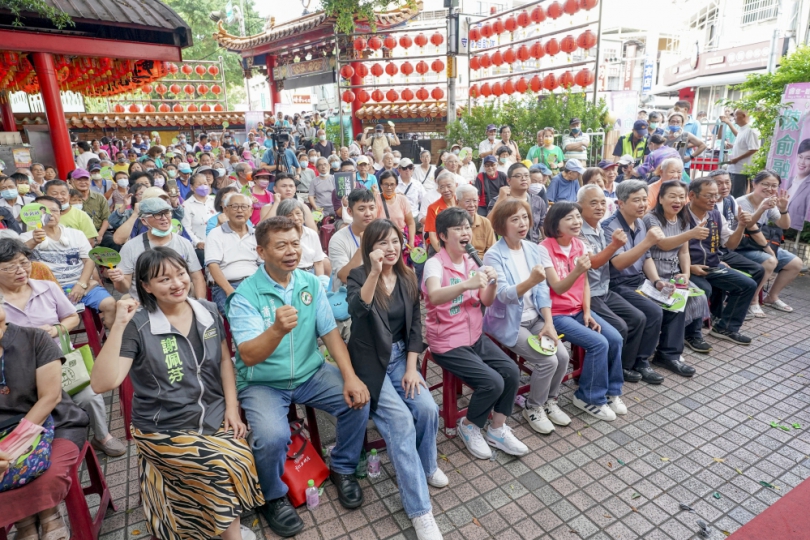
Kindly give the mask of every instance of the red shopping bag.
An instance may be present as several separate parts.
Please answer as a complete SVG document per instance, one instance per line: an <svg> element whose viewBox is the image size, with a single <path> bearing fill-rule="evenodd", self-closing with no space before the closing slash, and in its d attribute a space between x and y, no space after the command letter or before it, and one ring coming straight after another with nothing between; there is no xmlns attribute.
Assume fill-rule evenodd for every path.
<svg viewBox="0 0 810 540"><path fill-rule="evenodd" d="M288 497L295 508L305 504L308 480L314 480L315 486L319 486L329 477L329 471L319 452L302 433L303 425L299 422L290 422L291 434L291 443L288 449L282 480L289 487Z"/></svg>

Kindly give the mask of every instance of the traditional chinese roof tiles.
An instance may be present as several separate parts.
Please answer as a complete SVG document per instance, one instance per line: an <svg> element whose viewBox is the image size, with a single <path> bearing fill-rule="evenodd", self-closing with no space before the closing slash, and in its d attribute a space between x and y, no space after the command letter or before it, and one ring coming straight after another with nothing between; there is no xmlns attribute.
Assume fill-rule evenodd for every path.
<svg viewBox="0 0 810 540"><path fill-rule="evenodd" d="M243 125L245 121L243 112L218 112L176 113L140 113L136 114L128 113L66 113L66 121L69 129L118 128L145 127L199 126L218 126L225 122L234 125ZM23 113L14 115L18 125L45 125L47 121L43 113ZM272 115L266 115L265 124L272 124L273 120Z"/></svg>

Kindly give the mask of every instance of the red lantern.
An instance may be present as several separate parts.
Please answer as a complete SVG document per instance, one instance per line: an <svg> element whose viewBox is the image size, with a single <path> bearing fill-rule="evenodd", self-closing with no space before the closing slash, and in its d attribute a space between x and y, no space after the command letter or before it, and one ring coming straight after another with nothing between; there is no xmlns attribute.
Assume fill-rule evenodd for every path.
<svg viewBox="0 0 810 540"><path fill-rule="evenodd" d="M154 105L150 103L144 106L144 112L148 113L152 113L156 112L156 109Z"/></svg>
<svg viewBox="0 0 810 540"><path fill-rule="evenodd" d="M390 50L396 47L397 42L395 38L393 36L389 35L384 39L383 43L385 47L386 48Z"/></svg>
<svg viewBox="0 0 810 540"><path fill-rule="evenodd" d="M529 86L528 83L524 77L520 77L517 82L515 86L518 93L522 94L526 92L527 91Z"/></svg>
<svg viewBox="0 0 810 540"><path fill-rule="evenodd" d="M224 111L224 106L218 103L214 105L213 110L215 112L220 112Z"/></svg>
<svg viewBox="0 0 810 540"><path fill-rule="evenodd" d="M413 66L410 62L406 61L400 65L400 69L401 73L407 77L411 75L414 71L414 67Z"/></svg>
<svg viewBox="0 0 810 540"><path fill-rule="evenodd" d="M177 95L181 92L181 88L180 86L176 84L172 84L169 88L169 90L172 94Z"/></svg>
<svg viewBox="0 0 810 540"><path fill-rule="evenodd" d="M491 88L489 83L484 83L481 87L480 92L483 97L489 97L491 94Z"/></svg>
<svg viewBox="0 0 810 540"><path fill-rule="evenodd" d="M209 93L209 88L206 84L202 84L197 87L197 91L200 96L204 96Z"/></svg>
<svg viewBox="0 0 810 540"><path fill-rule="evenodd" d="M480 61L478 56L473 56L470 60L470 68L471 70L476 71L480 69L481 68Z"/></svg>
<svg viewBox="0 0 810 540"><path fill-rule="evenodd" d="M114 112L119 113L124 113L126 109L125 108L124 106L119 103L114 106Z"/></svg>
<svg viewBox="0 0 810 540"><path fill-rule="evenodd" d="M399 43L402 48L406 49L410 48L413 44L413 40L406 34L406 35L401 36L399 40Z"/></svg>
<svg viewBox="0 0 810 540"><path fill-rule="evenodd" d="M183 91L189 96L193 96L195 92L195 89L193 85L189 84L188 84L184 86Z"/></svg>
<svg viewBox="0 0 810 540"><path fill-rule="evenodd" d="M579 0L566 0L563 7L564 12L569 15L573 15L579 11L580 7Z"/></svg>
<svg viewBox="0 0 810 540"><path fill-rule="evenodd" d="M340 74L343 79L351 79L355 72L352 66L347 64L343 66L340 70Z"/></svg>
<svg viewBox="0 0 810 540"><path fill-rule="evenodd" d="M159 95L163 96L168 90L166 86L162 83L161 83L156 86L155 90Z"/></svg>
<svg viewBox="0 0 810 540"><path fill-rule="evenodd" d="M494 21L493 26L493 32L498 35L502 34L506 31L505 26L502 20L498 19Z"/></svg>
<svg viewBox="0 0 810 540"><path fill-rule="evenodd" d="M164 103L159 106L159 111L162 113L167 113L171 111L170 106Z"/></svg>
<svg viewBox="0 0 810 540"><path fill-rule="evenodd" d="M582 0L581 4L583 9L588 10L590 10L594 8L598 5L598 0Z"/></svg>
<svg viewBox="0 0 810 540"><path fill-rule="evenodd" d="M397 65L392 62L388 62L385 67L385 71L388 75L393 77L394 76L399 72Z"/></svg>
<svg viewBox="0 0 810 540"><path fill-rule="evenodd" d="M384 99L384 95L382 91L378 89L375 89L371 94L371 99L378 103L383 101Z"/></svg>
<svg viewBox="0 0 810 540"><path fill-rule="evenodd" d="M179 104L175 104L172 109L173 109L174 112L182 112L184 111L183 106Z"/></svg>
<svg viewBox="0 0 810 540"><path fill-rule="evenodd" d="M532 58L537 59L542 58L545 54L545 50L543 45L539 40L532 44L529 50Z"/></svg>
<svg viewBox="0 0 810 540"><path fill-rule="evenodd" d="M559 83L563 88L568 89L574 86L575 82L574 77L571 71L565 71L559 79Z"/></svg>
<svg viewBox="0 0 810 540"><path fill-rule="evenodd" d="M416 66L416 70L420 75L424 75L429 71L429 67L427 63L424 61L419 61Z"/></svg>
<svg viewBox="0 0 810 540"><path fill-rule="evenodd" d="M543 87L547 90L552 91L558 87L559 82L556 76L552 72L544 77L543 82Z"/></svg>
<svg viewBox="0 0 810 540"><path fill-rule="evenodd" d="M517 56L515 52L512 48L510 48L503 52L503 58L505 63L510 65L516 62L517 58Z"/></svg>
<svg viewBox="0 0 810 540"><path fill-rule="evenodd" d="M208 68L208 73L213 76L217 76L219 72L219 70L218 66L214 65L210 65Z"/></svg>
<svg viewBox="0 0 810 540"><path fill-rule="evenodd" d="M359 100L361 104L363 104L367 103L370 99L370 95L367 91L363 89L359 89L356 95L358 102Z"/></svg>
<svg viewBox="0 0 810 540"><path fill-rule="evenodd" d="M530 52L528 47L524 44L519 47L517 53L517 58L522 62L526 62L530 57Z"/></svg>
<svg viewBox="0 0 810 540"><path fill-rule="evenodd" d="M363 37L359 37L354 40L354 44L353 45L355 50L359 52L360 52L364 51L367 47L368 43Z"/></svg>
<svg viewBox="0 0 810 540"><path fill-rule="evenodd" d="M205 103L200 108L201 112L209 112L211 111L211 107L209 104Z"/></svg>
<svg viewBox="0 0 810 540"><path fill-rule="evenodd" d="M192 74L193 70L191 66L187 64L185 64L181 67L181 71L186 75L189 76Z"/></svg>
<svg viewBox="0 0 810 540"><path fill-rule="evenodd" d="M500 67L504 62L502 53L500 51L496 51L496 52L492 54L491 59L492 64L497 67Z"/></svg>
<svg viewBox="0 0 810 540"><path fill-rule="evenodd" d="M433 32L435 33L430 37L430 42L434 45L438 47L439 46L444 42L444 37L443 35L437 32Z"/></svg>
<svg viewBox="0 0 810 540"><path fill-rule="evenodd" d="M485 38L490 38L494 33L492 26L489 22L486 22L481 28L481 35Z"/></svg>
<svg viewBox="0 0 810 540"><path fill-rule="evenodd" d="M146 84L141 87L141 91L145 94L151 94L153 89L152 85L148 84Z"/></svg>
<svg viewBox="0 0 810 540"><path fill-rule="evenodd" d="M213 85L210 90L213 94L218 95L221 93L222 93L222 88L218 85Z"/></svg>
<svg viewBox="0 0 810 540"><path fill-rule="evenodd" d="M345 90L342 95L342 98L343 102L347 103L351 103L355 101L355 97L354 93L350 90Z"/></svg>
<svg viewBox="0 0 810 540"><path fill-rule="evenodd" d="M399 98L399 94L393 89L389 89L386 94L386 99L390 102L394 102L398 100Z"/></svg>
<svg viewBox="0 0 810 540"><path fill-rule="evenodd" d="M536 93L540 91L542 88L542 81L538 75L534 75L530 81L530 87L532 91Z"/></svg>
<svg viewBox="0 0 810 540"><path fill-rule="evenodd" d="M545 51L548 55L553 56L560 52L560 46L558 41L554 37L545 43Z"/></svg>
<svg viewBox="0 0 810 540"><path fill-rule="evenodd" d="M546 18L546 14L541 6L536 6L531 12L530 16L533 23L539 23L543 22Z"/></svg>
<svg viewBox="0 0 810 540"><path fill-rule="evenodd" d="M377 36L372 36L368 41L368 47L373 50L379 50L382 46L382 40Z"/></svg>
<svg viewBox="0 0 810 540"><path fill-rule="evenodd" d="M491 58L488 54L484 53L484 54L480 55L480 63L481 67L485 69L489 68L492 64Z"/></svg>
<svg viewBox="0 0 810 540"><path fill-rule="evenodd" d="M588 68L584 68L575 75L575 81L578 86L585 87L589 86L594 83L595 78L593 73Z"/></svg>
<svg viewBox="0 0 810 540"><path fill-rule="evenodd" d="M499 97L503 94L503 90L501 82L497 82L493 84L492 89L492 93L495 97Z"/></svg>
<svg viewBox="0 0 810 540"><path fill-rule="evenodd" d="M435 87L431 92L431 96L435 101L441 100L444 96L444 92L441 88L437 87Z"/></svg>
<svg viewBox="0 0 810 540"><path fill-rule="evenodd" d="M379 77L383 75L384 70L381 64L377 63L376 63L372 65L371 70L371 74L375 77Z"/></svg>
<svg viewBox="0 0 810 540"><path fill-rule="evenodd" d="M577 37L577 45L581 48L586 50L592 48L596 45L597 39L595 34L589 29L588 29Z"/></svg>
<svg viewBox="0 0 810 540"><path fill-rule="evenodd" d="M563 12L563 7L556 0L548 6L547 11L548 16L552 19L556 19L562 16Z"/></svg>
<svg viewBox="0 0 810 540"><path fill-rule="evenodd" d="M482 38L480 28L476 26L477 27L472 27L469 32L469 40L473 42L477 42Z"/></svg>
<svg viewBox="0 0 810 540"><path fill-rule="evenodd" d="M512 80L510 79L506 81L505 81L503 85L503 88L504 94L508 95L512 95L515 91L515 86Z"/></svg>
<svg viewBox="0 0 810 540"><path fill-rule="evenodd" d="M525 10L518 15L517 20L518 25L523 28L528 27L531 23L530 14Z"/></svg>
<svg viewBox="0 0 810 540"><path fill-rule="evenodd" d="M201 77L205 75L206 71L206 68L202 65L197 65L195 68L195 72Z"/></svg>
<svg viewBox="0 0 810 540"><path fill-rule="evenodd" d="M439 59L437 59L432 62L431 67L431 68L434 72L438 74L442 72L444 70L445 66L444 62Z"/></svg>
<svg viewBox="0 0 810 540"><path fill-rule="evenodd" d="M197 112L198 110L198 106L193 103L188 105L187 110L189 112Z"/></svg>
<svg viewBox="0 0 810 540"><path fill-rule="evenodd" d="M417 90L416 95L417 99L421 101L425 101L427 100L429 96L429 92L423 87L422 87Z"/></svg>
<svg viewBox="0 0 810 540"><path fill-rule="evenodd" d="M402 91L401 97L404 101L408 102L414 99L415 96L413 91L408 88L407 88Z"/></svg>
<svg viewBox="0 0 810 540"><path fill-rule="evenodd" d="M363 78L367 77L369 73L369 69L366 65L361 63L362 64L356 64L355 68L355 72L358 77Z"/></svg>
<svg viewBox="0 0 810 540"><path fill-rule="evenodd" d="M167 68L170 74L174 75L178 73L179 69L177 65L173 63L169 63Z"/></svg>
<svg viewBox="0 0 810 540"><path fill-rule="evenodd" d="M576 39L572 35L568 35L564 37L560 43L560 47L563 52L570 54L574 52L578 48L577 46Z"/></svg>
<svg viewBox="0 0 810 540"><path fill-rule="evenodd" d="M506 19L504 23L505 30L511 33L515 31L517 27L517 18L513 15L509 15Z"/></svg>
<svg viewBox="0 0 810 540"><path fill-rule="evenodd" d="M427 38L423 33L419 33L414 39L415 44L420 47L424 47L428 42Z"/></svg>
<svg viewBox="0 0 810 540"><path fill-rule="evenodd" d="M469 92L470 97L475 98L479 97L480 93L479 94L478 86L474 84L470 87Z"/></svg>

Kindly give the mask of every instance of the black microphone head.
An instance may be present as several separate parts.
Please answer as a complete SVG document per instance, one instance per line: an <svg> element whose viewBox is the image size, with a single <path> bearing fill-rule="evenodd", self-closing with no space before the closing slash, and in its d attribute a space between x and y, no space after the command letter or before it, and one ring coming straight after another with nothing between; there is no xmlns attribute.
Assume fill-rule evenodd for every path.
<svg viewBox="0 0 810 540"><path fill-rule="evenodd" d="M477 258L477 251L470 241L469 242L465 244L465 249L468 255L472 256L474 253Z"/></svg>

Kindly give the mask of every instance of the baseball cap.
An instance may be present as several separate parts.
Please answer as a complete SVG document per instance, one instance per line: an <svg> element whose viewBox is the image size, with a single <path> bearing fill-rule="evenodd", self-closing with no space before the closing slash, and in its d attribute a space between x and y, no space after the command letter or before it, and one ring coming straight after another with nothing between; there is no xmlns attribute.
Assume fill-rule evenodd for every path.
<svg viewBox="0 0 810 540"><path fill-rule="evenodd" d="M90 174L87 170L83 169L76 169L71 173L71 178L75 179L80 178L90 178ZM99 169L100 171L100 166Z"/></svg>
<svg viewBox="0 0 810 540"><path fill-rule="evenodd" d="M575 117L569 120L569 126L577 124L581 124L581 120L578 118Z"/></svg>
<svg viewBox="0 0 810 540"><path fill-rule="evenodd" d="M544 164L539 163L537 164L533 164L529 169L530 173L537 172L541 172L543 175L550 176L552 175L552 171Z"/></svg>
<svg viewBox="0 0 810 540"><path fill-rule="evenodd" d="M632 155L628 154L625 154L620 157L618 161L618 164L625 165L631 164L635 161Z"/></svg>
<svg viewBox="0 0 810 540"><path fill-rule="evenodd" d="M98 171L102 169L100 162L93 162L88 165L88 170L92 172L93 171ZM77 178L79 177L73 176Z"/></svg>
<svg viewBox="0 0 810 540"><path fill-rule="evenodd" d="M271 172L265 169L261 169L257 170L252 173L252 177L255 178L269 176L267 177L272 176Z"/></svg>
<svg viewBox="0 0 810 540"><path fill-rule="evenodd" d="M201 167L197 168L196 173L198 173L211 172L214 177L214 178L218 178L219 174L216 169L213 168L209 166L199 166Z"/></svg>
<svg viewBox="0 0 810 540"><path fill-rule="evenodd" d="M375 127L375 131L384 131L384 126L381 124L377 124Z"/></svg>
<svg viewBox="0 0 810 540"><path fill-rule="evenodd" d="M409 158L405 157L400 159L399 164L399 168L405 168L410 167L414 165L412 160Z"/></svg>
<svg viewBox="0 0 810 540"><path fill-rule="evenodd" d="M369 160L368 157L364 156L359 156L356 161L357 165L362 164L369 164Z"/></svg>
<svg viewBox="0 0 810 540"><path fill-rule="evenodd" d="M648 122L644 120L636 120L633 126L633 130L636 131L646 131L648 128Z"/></svg>
<svg viewBox="0 0 810 540"><path fill-rule="evenodd" d="M565 170L569 171L573 171L582 174L585 170L578 159L569 159L565 164Z"/></svg>
<svg viewBox="0 0 810 540"><path fill-rule="evenodd" d="M187 162L183 162L178 165L178 170L182 173L186 174L190 174L192 171L191 167Z"/></svg>
<svg viewBox="0 0 810 540"><path fill-rule="evenodd" d="M604 170L606 170L619 165L618 164L618 163L606 160L603 160L598 163L598 167Z"/></svg>
<svg viewBox="0 0 810 540"><path fill-rule="evenodd" d="M164 197L168 195L162 188L155 186L147 188L144 192L142 196L142 200L147 199L159 197Z"/></svg>
<svg viewBox="0 0 810 540"><path fill-rule="evenodd" d="M149 188L144 193L144 197L139 204L139 212L140 216L159 213L172 210L171 205L160 197L154 197L147 199L145 198L146 192L150 191L150 189L157 189L163 191L159 188Z"/></svg>
<svg viewBox="0 0 810 540"><path fill-rule="evenodd" d="M489 124L486 129L487 132L495 130L497 130L497 125L493 124Z"/></svg>
<svg viewBox="0 0 810 540"><path fill-rule="evenodd" d="M487 156L486 156L483 161L484 164L491 163L497 163L497 158L491 155Z"/></svg>

